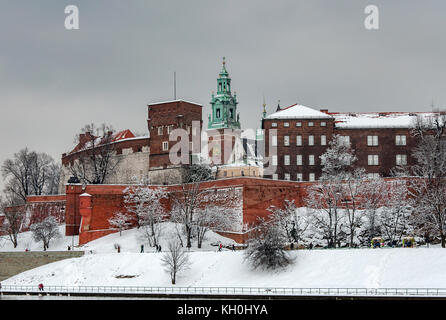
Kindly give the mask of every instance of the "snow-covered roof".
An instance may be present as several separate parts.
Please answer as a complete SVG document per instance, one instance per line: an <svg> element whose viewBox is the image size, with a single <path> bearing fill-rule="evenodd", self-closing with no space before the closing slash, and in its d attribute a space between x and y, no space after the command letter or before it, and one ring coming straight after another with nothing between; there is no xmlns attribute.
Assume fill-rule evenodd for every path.
<svg viewBox="0 0 446 320"><path fill-rule="evenodd" d="M330 119L333 117L326 113L298 104L293 105L272 114L266 117L266 119Z"/></svg>
<svg viewBox="0 0 446 320"><path fill-rule="evenodd" d="M436 113L428 112L378 112L372 113L330 113L335 119L335 126L338 128L352 129L357 128L409 128L413 127L418 116L425 117L423 118L433 117Z"/></svg>

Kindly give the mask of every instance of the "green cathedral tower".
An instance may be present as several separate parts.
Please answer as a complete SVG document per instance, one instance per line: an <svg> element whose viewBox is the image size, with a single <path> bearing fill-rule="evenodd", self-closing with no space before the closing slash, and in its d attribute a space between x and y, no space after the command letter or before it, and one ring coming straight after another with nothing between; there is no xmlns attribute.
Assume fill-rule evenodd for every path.
<svg viewBox="0 0 446 320"><path fill-rule="evenodd" d="M240 129L239 115L237 112L237 105L236 94L232 95L231 90L231 79L225 65L225 59L223 56L223 64L222 69L217 80L217 94L212 93L212 101L211 99L212 112L209 116L208 129Z"/></svg>

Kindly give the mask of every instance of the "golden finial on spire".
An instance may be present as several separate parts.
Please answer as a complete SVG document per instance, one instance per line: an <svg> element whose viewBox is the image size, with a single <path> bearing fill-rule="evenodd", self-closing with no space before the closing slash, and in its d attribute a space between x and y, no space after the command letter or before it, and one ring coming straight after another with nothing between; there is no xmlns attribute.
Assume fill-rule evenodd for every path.
<svg viewBox="0 0 446 320"><path fill-rule="evenodd" d="M223 57L223 65L225 65L225 57Z"/></svg>

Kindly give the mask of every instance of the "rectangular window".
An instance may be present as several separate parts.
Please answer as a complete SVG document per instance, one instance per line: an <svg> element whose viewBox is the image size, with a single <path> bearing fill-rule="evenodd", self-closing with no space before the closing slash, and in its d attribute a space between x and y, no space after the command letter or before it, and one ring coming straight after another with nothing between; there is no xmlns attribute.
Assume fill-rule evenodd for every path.
<svg viewBox="0 0 446 320"><path fill-rule="evenodd" d="M324 146L326 145L326 136L325 135L321 135L321 145Z"/></svg>
<svg viewBox="0 0 446 320"><path fill-rule="evenodd" d="M321 122L320 125L321 126L325 127L326 126L326 122Z"/></svg>
<svg viewBox="0 0 446 320"><path fill-rule="evenodd" d="M286 180L290 180L290 174L289 173L285 173L284 178Z"/></svg>
<svg viewBox="0 0 446 320"><path fill-rule="evenodd" d="M302 123L300 122L296 122L296 127L301 127L302 125Z"/></svg>
<svg viewBox="0 0 446 320"><path fill-rule="evenodd" d="M314 144L314 136L312 135L311 134L308 138L308 145L313 146Z"/></svg>
<svg viewBox="0 0 446 320"><path fill-rule="evenodd" d="M309 181L315 181L315 174L313 173L309 173Z"/></svg>
<svg viewBox="0 0 446 320"><path fill-rule="evenodd" d="M379 173L368 173L368 179L378 179L379 177Z"/></svg>
<svg viewBox="0 0 446 320"><path fill-rule="evenodd" d="M350 143L350 137L348 136L340 136L339 139L340 143L346 146L348 146Z"/></svg>
<svg viewBox="0 0 446 320"><path fill-rule="evenodd" d="M314 165L315 164L314 155L309 155L309 165Z"/></svg>
<svg viewBox="0 0 446 320"><path fill-rule="evenodd" d="M167 151L168 149L168 142L166 141L165 140L162 144L162 149L163 151Z"/></svg>
<svg viewBox="0 0 446 320"><path fill-rule="evenodd" d="M290 144L290 139L289 138L291 137L287 136L284 136L284 146L289 146Z"/></svg>
<svg viewBox="0 0 446 320"><path fill-rule="evenodd" d="M290 165L290 155L284 155L284 165Z"/></svg>
<svg viewBox="0 0 446 320"><path fill-rule="evenodd" d="M284 127L289 127L289 122L284 122Z"/></svg>
<svg viewBox="0 0 446 320"><path fill-rule="evenodd" d="M302 136L298 135L300 136L296 136L296 145L298 146L302 146Z"/></svg>
<svg viewBox="0 0 446 320"><path fill-rule="evenodd" d="M277 123L273 122L271 126L273 127L277 127Z"/></svg>
<svg viewBox="0 0 446 320"><path fill-rule="evenodd" d="M297 155L296 158L296 164L299 166L303 165L302 164L302 155Z"/></svg>
<svg viewBox="0 0 446 320"><path fill-rule="evenodd" d="M272 176L274 180L278 180L278 174L273 174L273 176Z"/></svg>
<svg viewBox="0 0 446 320"><path fill-rule="evenodd" d="M314 122L308 122L308 126L314 126Z"/></svg>
<svg viewBox="0 0 446 320"><path fill-rule="evenodd" d="M273 166L277 166L277 155L273 155L272 158L272 164Z"/></svg>
<svg viewBox="0 0 446 320"><path fill-rule="evenodd" d="M158 127L158 135L163 135L163 127L161 126L162 127Z"/></svg>
<svg viewBox="0 0 446 320"><path fill-rule="evenodd" d="M407 145L406 144L406 136L404 135L397 135L396 138L396 145L403 146Z"/></svg>
<svg viewBox="0 0 446 320"><path fill-rule="evenodd" d="M303 181L303 178L302 173L297 173L296 180L299 181Z"/></svg>
<svg viewBox="0 0 446 320"><path fill-rule="evenodd" d="M272 146L277 146L277 136L272 136Z"/></svg>
<svg viewBox="0 0 446 320"><path fill-rule="evenodd" d="M367 145L370 146L378 146L378 136L367 136Z"/></svg>
<svg viewBox="0 0 446 320"><path fill-rule="evenodd" d="M379 165L378 155L368 155L368 165Z"/></svg>
<svg viewBox="0 0 446 320"><path fill-rule="evenodd" d="M403 154L398 154L400 155L396 155L396 165L407 165L407 155Z"/></svg>

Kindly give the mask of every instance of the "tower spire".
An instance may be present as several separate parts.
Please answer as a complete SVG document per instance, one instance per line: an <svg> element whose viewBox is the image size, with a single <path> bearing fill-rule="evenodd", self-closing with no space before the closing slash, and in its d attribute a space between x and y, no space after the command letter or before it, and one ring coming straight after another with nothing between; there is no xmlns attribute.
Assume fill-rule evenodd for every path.
<svg viewBox="0 0 446 320"><path fill-rule="evenodd" d="M229 128L235 128L240 129L239 117L237 113L237 104L238 104L235 92L232 95L231 88L231 79L226 68L226 60L223 56L221 71L217 80L217 90L216 94L212 96L211 104L212 108L212 112L208 126L209 129Z"/></svg>
<svg viewBox="0 0 446 320"><path fill-rule="evenodd" d="M262 119L266 118L266 113L267 115L266 108L265 98L263 95L263 106Z"/></svg>

